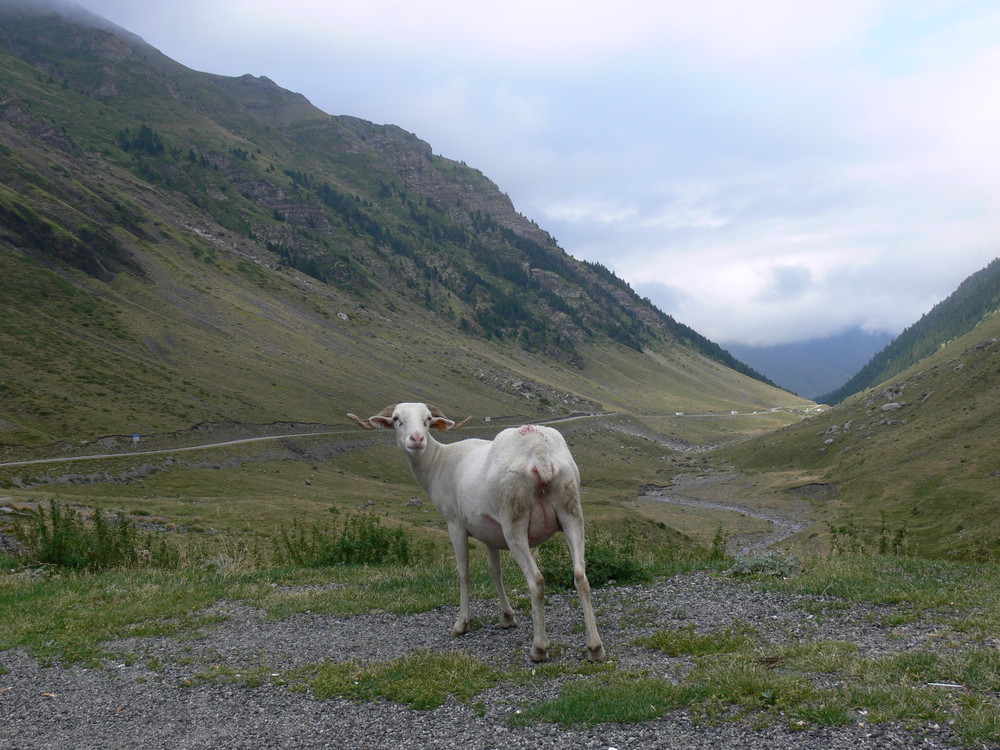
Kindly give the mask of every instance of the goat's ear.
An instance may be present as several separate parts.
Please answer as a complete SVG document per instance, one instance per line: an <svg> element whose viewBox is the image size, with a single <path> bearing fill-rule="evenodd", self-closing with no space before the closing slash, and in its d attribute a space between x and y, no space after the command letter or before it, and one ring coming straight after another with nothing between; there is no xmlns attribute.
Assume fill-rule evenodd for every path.
<svg viewBox="0 0 1000 750"><path fill-rule="evenodd" d="M455 428L455 422L445 417L433 417L430 423L430 426L435 428L439 431L443 431Z"/></svg>
<svg viewBox="0 0 1000 750"><path fill-rule="evenodd" d="M376 415L369 418L369 423L372 424L373 428L394 429L394 424L392 416Z"/></svg>
<svg viewBox="0 0 1000 750"><path fill-rule="evenodd" d="M365 420L363 420L353 413L348 413L347 417L366 430L373 430L379 427L388 428L393 428L393 424L391 418L381 415L377 415Z"/></svg>

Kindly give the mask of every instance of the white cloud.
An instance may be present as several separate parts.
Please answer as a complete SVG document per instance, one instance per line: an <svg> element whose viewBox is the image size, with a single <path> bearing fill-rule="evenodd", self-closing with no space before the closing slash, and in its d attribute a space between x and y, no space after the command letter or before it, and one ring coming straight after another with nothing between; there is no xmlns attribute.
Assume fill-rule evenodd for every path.
<svg viewBox="0 0 1000 750"><path fill-rule="evenodd" d="M502 5L460 3L453 0L425 0L422 4L397 0L369 0L363 3L331 3L321 0L182 0L168 4L179 16L225 24L227 33L248 35L273 34L319 40L356 49L376 47L386 53L418 51L443 56L473 56L520 66L551 65L580 65L651 45L680 48L685 55L724 65L757 61L786 62L807 58L852 41L882 3L877 0L841 0L837 3L802 3L797 0L719 0L695 3L677 0L655 3L644 0L543 0L510 0Z"/></svg>

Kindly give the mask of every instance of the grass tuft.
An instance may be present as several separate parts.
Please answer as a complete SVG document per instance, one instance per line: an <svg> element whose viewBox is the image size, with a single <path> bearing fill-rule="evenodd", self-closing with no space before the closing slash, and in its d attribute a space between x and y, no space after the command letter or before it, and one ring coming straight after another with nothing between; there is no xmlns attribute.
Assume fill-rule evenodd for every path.
<svg viewBox="0 0 1000 750"><path fill-rule="evenodd" d="M708 633L698 633L692 624L681 628L668 631L661 631L653 635L639 639L636 644L658 650L670 657L689 656L697 656L738 651L750 647L754 642L755 634L752 628L740 625L729 626L725 630Z"/></svg>
<svg viewBox="0 0 1000 750"><path fill-rule="evenodd" d="M340 526L324 526L315 522L308 528L297 519L290 530L282 528L275 545L276 562L280 565L293 565L307 567L320 567L336 565L358 565L408 564L414 552L408 536L402 527L391 530L381 526L378 518L370 514L356 516L348 516Z"/></svg>
<svg viewBox="0 0 1000 750"><path fill-rule="evenodd" d="M652 678L629 672L621 672L589 680L575 680L564 686L558 697L552 700L527 706L511 717L511 724L524 725L539 721L553 722L565 726L592 726L604 722L625 722L632 723L654 719L671 710L694 704L706 697L708 690L702 685L677 685L662 679Z"/></svg>
<svg viewBox="0 0 1000 750"><path fill-rule="evenodd" d="M309 666L283 676L284 681L304 684L320 699L338 697L356 701L369 701L381 698L398 702L418 710L429 710L441 706L451 697L467 703L478 693L497 684L501 678L495 670L463 652L436 653L428 651L418 651L391 661L365 665L328 662L318 666Z"/></svg>
<svg viewBox="0 0 1000 750"><path fill-rule="evenodd" d="M179 560L179 552L161 539L157 539L153 534L140 535L135 525L129 518L120 514L109 521L101 510L94 510L89 522L75 509L52 499L47 506L41 506L30 523L15 525L14 532L23 544L23 557L29 564L48 565L65 568L93 570L149 565L159 567L175 567Z"/></svg>

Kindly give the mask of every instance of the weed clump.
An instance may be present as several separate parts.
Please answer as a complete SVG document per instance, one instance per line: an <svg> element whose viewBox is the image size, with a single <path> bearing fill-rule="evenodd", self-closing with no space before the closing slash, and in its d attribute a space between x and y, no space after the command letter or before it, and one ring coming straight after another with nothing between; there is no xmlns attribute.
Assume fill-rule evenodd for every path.
<svg viewBox="0 0 1000 750"><path fill-rule="evenodd" d="M377 517L370 514L356 516L348 516L338 528L336 523L329 526L315 522L308 527L296 520L290 529L282 528L275 542L275 554L278 564L305 567L321 567L339 565L380 565L409 563L413 556L413 549L409 538L403 528L389 529L382 527Z"/></svg>
<svg viewBox="0 0 1000 750"><path fill-rule="evenodd" d="M877 544L863 538L872 536L865 534L852 515L848 516L843 524L837 525L828 522L832 554L859 554L874 553L899 557L906 556L912 553L907 525L904 521L900 527L895 529L890 528L886 514L883 510L879 527Z"/></svg>
<svg viewBox="0 0 1000 750"><path fill-rule="evenodd" d="M80 511L52 500L47 507L41 506L31 521L14 526L14 536L20 540L22 547L21 558L29 564L44 565L84 570L105 570L113 568L144 566L175 567L181 555L163 539L157 539L151 534L141 535L132 521L121 513L109 520L101 510L93 509L89 522Z"/></svg>
<svg viewBox="0 0 1000 750"><path fill-rule="evenodd" d="M748 554L737 557L731 569L732 574L746 576L773 576L787 578L799 572L802 566L798 558L790 553L777 549L773 549L762 552L754 550Z"/></svg>
<svg viewBox="0 0 1000 750"><path fill-rule="evenodd" d="M634 538L630 536L618 541L607 535L600 535L587 542L585 549L585 562L587 577L590 584L597 587L610 583L629 584L646 582L652 579L653 571L639 559ZM571 589L575 586L572 561L564 539L560 537L538 546L537 561L547 586L556 589Z"/></svg>

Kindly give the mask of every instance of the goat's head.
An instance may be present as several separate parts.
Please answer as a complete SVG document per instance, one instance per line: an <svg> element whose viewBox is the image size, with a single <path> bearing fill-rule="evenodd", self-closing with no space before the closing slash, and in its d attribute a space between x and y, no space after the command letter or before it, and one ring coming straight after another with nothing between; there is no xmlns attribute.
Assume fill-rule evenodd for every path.
<svg viewBox="0 0 1000 750"><path fill-rule="evenodd" d="M419 456L426 448L430 439L430 430L434 428L440 431L458 429L473 418L470 416L458 423L448 418L435 406L422 403L402 403L389 406L377 414L364 420L349 412L348 417L365 429L394 429L398 445L410 456Z"/></svg>

